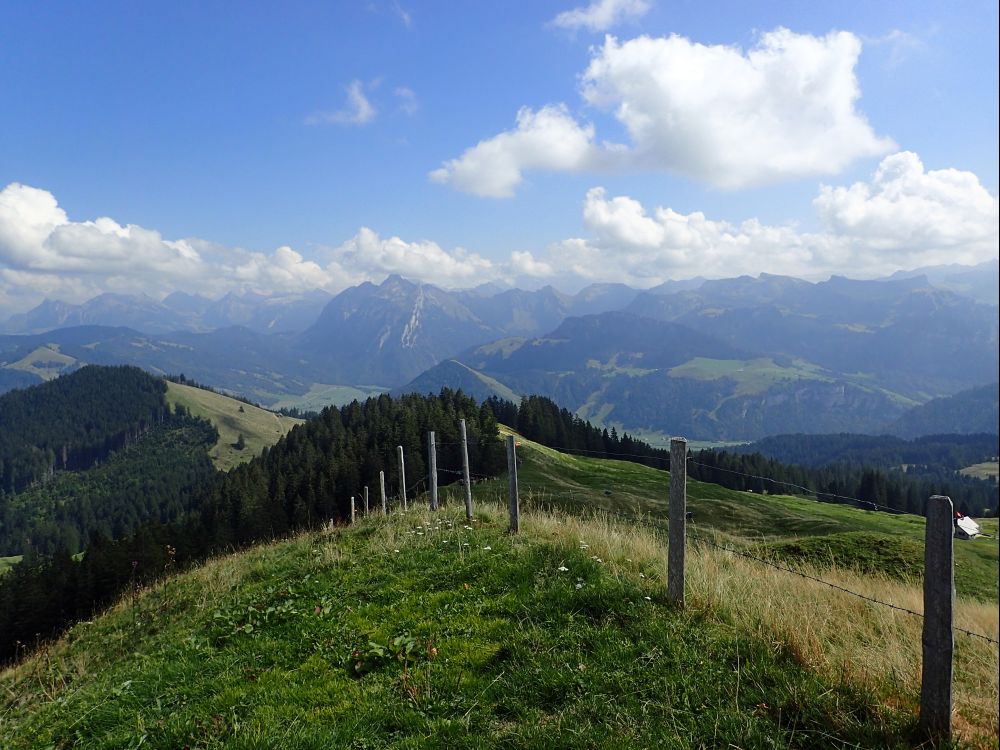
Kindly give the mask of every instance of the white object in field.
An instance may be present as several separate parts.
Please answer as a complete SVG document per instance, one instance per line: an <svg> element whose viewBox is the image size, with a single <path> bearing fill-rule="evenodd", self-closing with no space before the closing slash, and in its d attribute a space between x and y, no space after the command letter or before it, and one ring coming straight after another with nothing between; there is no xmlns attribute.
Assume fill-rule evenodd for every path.
<svg viewBox="0 0 1000 750"><path fill-rule="evenodd" d="M965 516L955 519L955 537L961 539L970 540L981 534L980 526L970 517Z"/></svg>

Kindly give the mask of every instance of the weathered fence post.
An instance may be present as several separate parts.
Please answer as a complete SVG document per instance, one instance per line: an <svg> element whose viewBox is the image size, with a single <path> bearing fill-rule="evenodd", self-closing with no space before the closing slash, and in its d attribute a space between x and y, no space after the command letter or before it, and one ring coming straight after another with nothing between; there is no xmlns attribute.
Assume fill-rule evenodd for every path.
<svg viewBox="0 0 1000 750"><path fill-rule="evenodd" d="M369 487L364 485L363 492L363 513L366 518L369 514Z"/></svg>
<svg viewBox="0 0 1000 750"><path fill-rule="evenodd" d="M667 595L669 600L677 606L683 608L685 604L685 555L686 533L686 476L687 442L685 438L670 438L670 477L668 531L668 552Z"/></svg>
<svg viewBox="0 0 1000 750"><path fill-rule="evenodd" d="M355 524L356 509L355 502L355 497L352 495L350 499L350 521L351 525Z"/></svg>
<svg viewBox="0 0 1000 750"><path fill-rule="evenodd" d="M515 439L513 435L509 435L506 441L509 481L509 495L510 533L519 533L519 503Z"/></svg>
<svg viewBox="0 0 1000 750"><path fill-rule="evenodd" d="M924 589L924 617L922 637L922 667L920 721L922 729L935 740L950 742L951 736L953 653L954 649L953 616L955 597L953 555L953 504L949 497L936 495L929 498L926 511Z"/></svg>
<svg viewBox="0 0 1000 750"><path fill-rule="evenodd" d="M472 497L471 488L470 471L468 453L466 423L464 419L459 420L460 431L463 466L463 478L465 493L466 520L470 522L473 520Z"/></svg>
<svg viewBox="0 0 1000 750"><path fill-rule="evenodd" d="M435 441L435 431L428 431L428 448L429 464L428 473L430 493L430 509L434 511L438 510L438 495L436 450Z"/></svg>
<svg viewBox="0 0 1000 750"><path fill-rule="evenodd" d="M401 446L397 446L397 450L399 469L400 492L402 501L402 506L404 511L408 509L406 490L405 468L404 461L403 447Z"/></svg>
<svg viewBox="0 0 1000 750"><path fill-rule="evenodd" d="M387 515L388 508L385 484L385 474L384 470L380 470L379 475L379 480L381 500L382 514Z"/></svg>

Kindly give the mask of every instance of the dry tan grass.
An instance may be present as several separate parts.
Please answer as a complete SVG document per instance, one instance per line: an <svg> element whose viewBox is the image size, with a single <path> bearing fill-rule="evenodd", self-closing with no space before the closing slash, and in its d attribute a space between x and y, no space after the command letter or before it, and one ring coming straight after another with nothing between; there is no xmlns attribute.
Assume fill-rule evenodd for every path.
<svg viewBox="0 0 1000 750"><path fill-rule="evenodd" d="M836 590L822 584L717 549L688 546L686 600L688 611L706 614L731 625L735 630L787 650L800 663L825 675L875 691L889 705L916 711L919 703L922 619ZM605 560L617 575L630 575L637 565L660 567L665 572L666 548L663 540L642 526L625 524L609 516L578 517L534 511L521 522L526 534L569 543L585 541L593 553ZM956 731L973 744L996 742L1000 702L998 646L958 633L955 639L954 701ZM885 578L859 575L851 571L803 569L817 577L869 597L918 612L923 610L921 587ZM1000 635L1000 616L996 605L961 598L956 603L955 625L997 639Z"/></svg>

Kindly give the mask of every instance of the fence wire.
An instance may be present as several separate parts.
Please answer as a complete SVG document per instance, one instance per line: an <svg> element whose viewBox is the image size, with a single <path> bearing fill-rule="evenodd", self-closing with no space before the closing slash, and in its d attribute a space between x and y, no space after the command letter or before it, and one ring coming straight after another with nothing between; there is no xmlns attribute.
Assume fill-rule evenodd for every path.
<svg viewBox="0 0 1000 750"><path fill-rule="evenodd" d="M688 532L687 536L697 542L756 562L772 568L804 578L866 601L923 619L923 613L919 612L857 592L837 584L729 545L723 545L701 534ZM616 517L622 520L666 531L668 526L664 521L647 516L641 517L590 504L571 493L553 493L525 486L524 491L535 493L544 499L569 499L594 511ZM995 645L1000 645L1000 641L989 636L954 625L953 630L968 636L981 639Z"/></svg>
<svg viewBox="0 0 1000 750"><path fill-rule="evenodd" d="M697 461L689 453L686 459L688 463L708 470L716 471L764 482L777 486L792 488L806 494L815 496L820 502L824 498L840 501L844 504L850 503L896 515L907 515L923 518L923 514L915 513L855 497L836 493L817 490L791 482L749 473ZM669 463L669 456L663 456L594 450L552 445L548 447L565 453L591 455L605 457L641 459L647 461L658 461L663 463L665 468ZM999 537L989 534L980 534L980 536L1000 541ZM659 450L666 450L666 447L652 446Z"/></svg>

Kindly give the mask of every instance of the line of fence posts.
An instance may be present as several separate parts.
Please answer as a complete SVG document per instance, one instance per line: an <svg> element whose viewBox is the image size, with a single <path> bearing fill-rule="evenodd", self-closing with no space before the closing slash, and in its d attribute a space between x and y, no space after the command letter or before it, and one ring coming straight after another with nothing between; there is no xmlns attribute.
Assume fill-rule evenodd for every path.
<svg viewBox="0 0 1000 750"><path fill-rule="evenodd" d="M949 497L936 495L929 498L926 514L924 574L924 608L922 638L922 662L920 724L923 731L933 739L950 742L952 735L952 690L954 643L953 621L955 598L953 542L953 504ZM667 566L667 600L679 608L684 608L686 530L687 440L676 436L670 440L670 465ZM519 533L520 511L515 437L509 434L506 439L509 490L508 495L510 534ZM465 419L460 422L466 514L468 520L472 519L472 502ZM429 472L432 511L438 509L435 433L431 430L428 434ZM403 448L397 445L400 479L400 491L403 510L408 509ZM379 471L379 480L383 515L388 511L384 471ZM355 497L351 496L350 505L351 523L355 523ZM364 513L369 513L368 489L364 486Z"/></svg>
<svg viewBox="0 0 1000 750"><path fill-rule="evenodd" d="M934 495L928 499L926 514L924 570L924 609L922 635L922 663L920 713L919 723L922 731L934 741L950 742L952 738L952 691L954 644L954 612L955 596L953 547L954 539L954 509L950 497ZM667 599L679 608L684 608L686 525L687 441L683 438L672 438L670 442L670 469L667 568ZM512 462L513 438L508 438L508 462ZM516 483L516 474L512 482L512 494Z"/></svg>
<svg viewBox="0 0 1000 750"><path fill-rule="evenodd" d="M467 435L465 419L460 419L459 423L461 442L463 484L465 495L466 520L473 521L473 509ZM439 510L438 491L438 478L436 454L436 435L434 431L428 431L428 480L430 491L430 510ZM406 486L404 453L403 446L398 445L396 449L399 469L400 498L403 510L408 510L408 502ZM385 470L379 470L379 486L382 514L388 514L388 501L385 483ZM363 515L368 516L370 512L369 495L369 486L363 486ZM355 497L351 496L351 524L356 520L357 510Z"/></svg>

